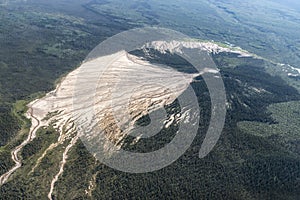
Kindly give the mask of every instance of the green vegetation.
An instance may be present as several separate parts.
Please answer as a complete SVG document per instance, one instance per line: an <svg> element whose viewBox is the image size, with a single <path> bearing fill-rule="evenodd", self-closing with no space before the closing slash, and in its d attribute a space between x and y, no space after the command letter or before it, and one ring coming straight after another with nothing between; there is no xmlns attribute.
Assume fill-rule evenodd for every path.
<svg viewBox="0 0 300 200"><path fill-rule="evenodd" d="M71 149L64 171L55 186L53 196L57 199L237 199L297 199L300 192L299 124L300 78L290 77L283 70L291 70L275 64L275 62L289 63L297 66L300 60L299 49L299 13L292 9L280 6L275 0L263 2L256 0L250 2L238 1L201 0L197 1L169 0L165 1L151 0L146 1L120 0L93 0L88 3L80 0L47 1L10 3L8 7L0 6L0 160L0 174L5 173L14 164L10 158L10 151L27 137L30 122L24 117L27 103L53 89L58 80L77 66L94 46L108 37L127 29L149 25L154 25L174 29L205 41L215 40L219 45L226 47L231 43L267 58L263 60L259 58L239 58L236 54L224 53L212 56L219 68L225 84L228 100L228 110L225 128L217 145L211 153L203 159L198 159L198 152L208 126L210 115L210 97L204 80L199 76L192 84L201 107L199 132L193 144L183 156L173 164L161 170L146 174L130 174L117 171L96 161L80 141ZM31 172L37 161L49 146L57 141L59 133L50 126L41 128L37 133L37 137L23 149L19 156L23 158L23 166L14 173L7 183L0 187L0 199L46 199L51 181L58 172L63 152L70 141L69 139L48 152L31 174ZM124 148L128 150L149 151L160 148L172 139L177 128L174 123L155 137L143 140L132 146L132 138L128 138ZM154 56L144 58L153 63L166 64L182 72L192 73L196 70L183 59L169 53L163 55L151 49L149 54ZM168 108L171 113L180 110L175 102ZM140 119L139 124L147 124L148 120L147 117ZM140 56L145 56L142 51L135 51L130 53ZM48 114L45 120L56 114L55 112Z"/></svg>
<svg viewBox="0 0 300 200"><path fill-rule="evenodd" d="M158 199L166 196L184 199L188 198L235 199L259 199L271 197L278 199L285 197L294 198L296 193L299 189L297 182L300 175L299 158L287 148L265 138L248 133L248 129L243 131L237 126L237 122L247 120L271 123L276 123L267 108L274 103L296 100L300 100L300 96L295 89L286 84L280 77L272 76L265 71L266 61L253 58L238 58L236 54L221 54L213 56L222 74L231 105L227 117L226 126L220 140L213 152L203 159L198 159L198 152L208 125L210 108L210 100L205 83L200 76L192 85L198 97L202 112L199 132L192 146L180 159L170 166L158 171L146 174L130 174L116 171L96 161L79 141L71 150L64 171L55 186L53 196L58 199L106 199L115 198ZM43 198L48 194L50 181L57 172L63 149L67 143L62 144L48 153L33 173L29 173L37 159L50 144L56 141L58 134L50 127L40 130L36 139L24 148L22 155L24 159L24 166L16 172L8 183L1 187L0 193L3 198ZM176 129L175 123L170 128L162 130L160 134L148 140L142 140L133 146L125 145L125 149L135 151L149 151L160 148L172 138ZM144 58L151 62L155 62L172 60L169 65L182 71L188 63L174 55L168 54L160 54L156 51L151 52L158 58L152 61L152 56ZM178 105L176 101L166 109L171 113L178 112ZM267 91L262 94L252 88L259 88ZM144 56L141 51L133 52L140 56ZM235 63L234 67L227 67L228 63ZM147 123L147 117L138 122ZM186 72L191 72L191 66L186 68ZM126 142L131 143L130 137ZM57 113L49 113L50 116Z"/></svg>
<svg viewBox="0 0 300 200"><path fill-rule="evenodd" d="M11 123L15 123L16 129L15 129L19 134L15 137L14 138L10 135L3 135L5 136L2 142L7 142L3 144L8 144L0 147L0 151L1 157L3 160L1 158L0 170L0 174L2 174L8 171L14 164L10 157L11 157L10 152L11 148L12 149L23 141L27 136L31 123L25 116L25 114L27 110L27 106L28 101L20 100L13 104L13 108L10 115L12 116L11 121L7 122L4 121L6 129L1 129L6 133L10 133L4 131L8 131L10 130L6 128L10 128L9 124Z"/></svg>
<svg viewBox="0 0 300 200"><path fill-rule="evenodd" d="M32 142L25 146L21 154L23 161L24 166L14 173L11 181L1 187L1 198L8 199L31 198L40 198L44 199L48 193L50 183L55 174L58 173L59 166L61 157L56 155L61 155L64 150L62 145L52 150L42 159L40 164L35 168L34 172L32 172L33 167L35 166L38 158L42 156L43 153L51 144L56 142L59 135L59 133L50 126L46 128L42 128L37 132L37 136ZM14 188L14 192L10 192L12 187Z"/></svg>
<svg viewBox="0 0 300 200"><path fill-rule="evenodd" d="M1 147L0 150L0 158L1 156L0 165L0 173L3 174L7 172L14 164L14 163L11 159L11 154L10 150L5 149L7 148Z"/></svg>
<svg viewBox="0 0 300 200"><path fill-rule="evenodd" d="M300 14L292 7L281 6L284 2L279 2L267 0L263 1L255 0L248 2L241 0L231 0L225 1L221 0L205 0L189 1L189 4L184 0L167 0L163 1L155 0L140 1L124 0L109 0L105 1L93 0L86 7L98 13L104 13L117 19L138 24L142 23L165 27L180 31L196 38L224 43L226 41L254 53L281 63L286 63L297 66L300 60L299 32L300 28L299 24Z"/></svg>
<svg viewBox="0 0 300 200"><path fill-rule="evenodd" d="M72 6L68 6L68 12L64 13L58 11L57 7L63 8L66 6L56 4L54 8L49 5L44 5L41 2L37 7L34 2L20 6L19 3L10 2L8 7L0 6L0 71L0 135L1 161L0 174L4 173L14 164L10 158L10 151L24 140L27 136L30 124L23 115L26 111L26 104L36 98L40 97L55 87L56 80L60 79L65 74L78 66L84 59L86 55L94 46L105 38L123 30L127 27L125 23L112 22L112 28L109 28L105 25L97 25L99 15L89 12L83 17L75 15L78 13L78 4L72 2ZM109 19L103 19L102 22L109 21Z"/></svg>
<svg viewBox="0 0 300 200"><path fill-rule="evenodd" d="M48 126L50 127L40 129L38 133L37 134L37 138L36 138L30 143L26 145L23 149L22 154L21 154L26 163L27 158L28 159L32 156L42 156L38 153L45 151L47 147L51 146L49 145L56 142L58 138L58 134L56 130L51 126Z"/></svg>
<svg viewBox="0 0 300 200"><path fill-rule="evenodd" d="M142 57L148 61L155 64L161 64L166 65L175 69L178 71L188 73L197 73L197 70L189 63L183 58L178 55L174 55L169 52L165 53L167 54L162 54L158 51L153 49L147 49L148 56L146 58L145 52L142 50L135 50L131 52L129 52L133 55L140 57Z"/></svg>
<svg viewBox="0 0 300 200"><path fill-rule="evenodd" d="M300 101L292 102L274 104L268 107L268 111L273 114L271 116L275 122L271 124L262 123L254 122L246 122L248 121L240 122L238 125L241 130L254 135L261 137L267 138L271 141L273 141L279 145L282 145L295 153L299 153L300 122Z"/></svg>

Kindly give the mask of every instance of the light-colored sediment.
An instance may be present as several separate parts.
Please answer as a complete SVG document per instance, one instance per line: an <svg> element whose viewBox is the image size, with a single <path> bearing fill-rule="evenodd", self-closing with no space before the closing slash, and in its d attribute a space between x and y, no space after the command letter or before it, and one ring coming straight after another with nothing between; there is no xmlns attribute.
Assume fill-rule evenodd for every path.
<svg viewBox="0 0 300 200"><path fill-rule="evenodd" d="M39 128L43 126L43 123L39 122L41 121L33 115L33 110L32 106L38 101L33 101L29 106L29 108L26 114L27 117L32 119L31 120L32 125L31 127L28 136L20 145L13 149L13 150L11 153L11 157L14 162L15 162L15 166L12 168L7 172L0 177L0 186L7 182L8 178L19 168L22 166L22 162L18 155L21 151L23 148L25 146L33 140L36 136L36 132Z"/></svg>
<svg viewBox="0 0 300 200"><path fill-rule="evenodd" d="M95 190L96 186L96 179L99 172L98 170L94 175L93 173L91 180L89 181L89 185L87 189L85 191L86 195L90 197L92 197L92 192Z"/></svg>
<svg viewBox="0 0 300 200"><path fill-rule="evenodd" d="M60 177L64 170L64 167L67 161L68 155L69 150L74 146L78 139L78 136L75 136L68 145L63 153L62 160L60 166L59 171L55 176L51 182L49 194L48 192L48 199L52 200L53 198L52 199L52 195L54 188L55 184L58 180L59 176Z"/></svg>
<svg viewBox="0 0 300 200"><path fill-rule="evenodd" d="M38 159L32 170L32 173L49 151L60 145L65 144L65 141L69 142L65 150L62 155L62 159L59 170L51 182L48 197L51 200L55 184L63 172L65 163L67 162L68 152L76 142L79 136L73 133L91 132L95 129L101 129L104 137L120 145L122 140L130 131L133 127L136 120L146 114L173 102L178 96L182 94L193 80L194 77L204 73L216 73L216 69L206 69L198 74L187 74L179 72L166 66L159 66L151 64L137 57L130 55L123 50L112 55L100 57L84 63L78 68L67 75L58 86L55 91L50 92L44 97L29 104L29 111L27 115L32 120L32 125L27 139L19 146L12 151L12 158L16 164L10 171L0 177L0 184L4 184L7 181L11 174L21 167L22 162L18 155L25 145L35 138L37 129L43 126L46 126L55 121L53 125L60 132L60 136L57 142L49 146ZM199 48L207 51L211 53L230 52L237 53L241 56L252 56L244 51L234 50L219 46L213 43L205 42L182 42L174 41L169 43L158 41L150 44L146 47L153 47L162 52L168 51L175 52L180 52L182 48ZM173 116L166 122L165 126L169 127L174 120ZM47 113L57 112L57 114L45 120ZM87 137L93 138L98 135L89 134ZM109 63L109 65L103 65Z"/></svg>
<svg viewBox="0 0 300 200"><path fill-rule="evenodd" d="M163 41L155 41L144 45L144 48L153 48L161 52L162 53L166 53L164 52L168 51L172 53L182 53L182 49L184 48L191 49L198 49L214 54L225 52L235 53L239 55L239 57L256 57L256 55L248 52L244 50L239 47L231 47L221 46L213 42L206 41L206 42L194 40L189 40L191 41L173 41L169 42Z"/></svg>
<svg viewBox="0 0 300 200"><path fill-rule="evenodd" d="M133 126L135 120L148 112L173 102L188 86L196 74L185 74L174 70L168 67L156 66L142 60L123 51L113 55L116 59L101 72L101 77L97 77L97 72L107 60L111 56L98 58L83 64L81 67L69 74L61 84L56 93L51 94L44 98L34 105L35 114L39 119L43 119L48 112L61 111L54 118L58 122L54 125L62 131L62 127L74 120L86 130L93 130L94 127L100 127L106 137L118 144L126 135ZM74 145L73 141L67 148L63 156L63 160L59 172L52 181L48 198L51 199L55 184L62 173L67 157L68 150ZM119 127L125 124L128 124L122 131ZM91 83L97 86L92 87ZM96 135L91 137L98 137Z"/></svg>

